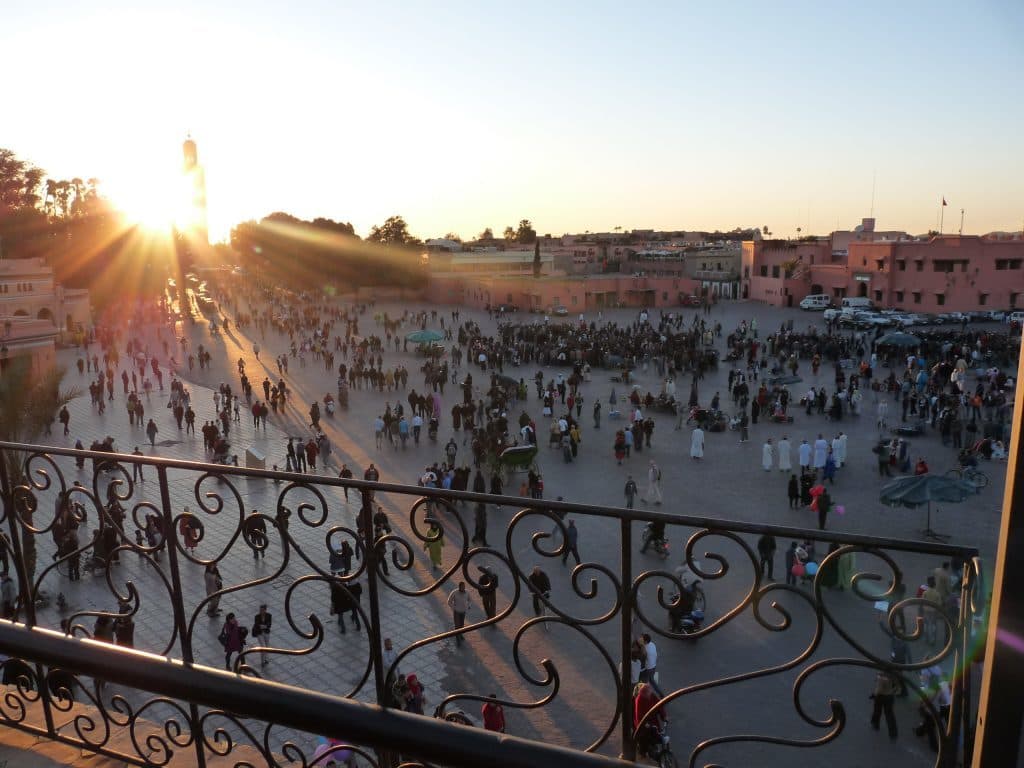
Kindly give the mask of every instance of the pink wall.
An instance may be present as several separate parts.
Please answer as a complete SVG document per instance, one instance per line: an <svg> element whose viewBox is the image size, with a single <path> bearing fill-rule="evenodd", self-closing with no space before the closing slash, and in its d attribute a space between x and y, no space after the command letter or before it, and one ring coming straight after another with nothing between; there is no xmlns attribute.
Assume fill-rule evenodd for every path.
<svg viewBox="0 0 1024 768"><path fill-rule="evenodd" d="M683 277L637 277L617 274L608 276L568 277L558 278L480 277L470 278L452 275L432 276L426 295L433 302L443 304L457 303L480 308L489 303L493 305L509 303L517 305L524 310L533 307L545 308L563 305L573 314L621 304L625 306L674 307L680 305L680 297L700 293L700 282Z"/></svg>

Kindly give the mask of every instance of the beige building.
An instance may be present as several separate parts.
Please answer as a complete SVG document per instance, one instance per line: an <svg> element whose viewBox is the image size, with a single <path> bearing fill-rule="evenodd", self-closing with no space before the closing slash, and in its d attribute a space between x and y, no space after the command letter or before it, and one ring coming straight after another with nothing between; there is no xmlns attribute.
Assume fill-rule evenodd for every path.
<svg viewBox="0 0 1024 768"><path fill-rule="evenodd" d="M31 356L31 370L33 374L40 374L50 369L55 363L55 346L59 336L69 341L77 338L91 327L92 321L88 290L66 289L55 282L53 271L41 258L10 260L0 258L0 371L5 371L17 357Z"/></svg>
<svg viewBox="0 0 1024 768"><path fill-rule="evenodd" d="M0 258L0 320L7 318L28 318L48 321L58 333L64 332L73 333L80 332L90 327L92 323L88 291L83 289L67 289L55 282L53 271L41 258L8 260Z"/></svg>

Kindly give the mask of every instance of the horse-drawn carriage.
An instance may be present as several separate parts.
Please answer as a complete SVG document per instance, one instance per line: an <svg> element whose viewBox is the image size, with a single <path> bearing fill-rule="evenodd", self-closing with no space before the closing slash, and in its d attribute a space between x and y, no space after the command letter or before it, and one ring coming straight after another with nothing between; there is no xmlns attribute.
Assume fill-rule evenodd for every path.
<svg viewBox="0 0 1024 768"><path fill-rule="evenodd" d="M498 465L506 481L516 472L540 472L535 459L539 451L536 444L513 446L504 449L497 457Z"/></svg>

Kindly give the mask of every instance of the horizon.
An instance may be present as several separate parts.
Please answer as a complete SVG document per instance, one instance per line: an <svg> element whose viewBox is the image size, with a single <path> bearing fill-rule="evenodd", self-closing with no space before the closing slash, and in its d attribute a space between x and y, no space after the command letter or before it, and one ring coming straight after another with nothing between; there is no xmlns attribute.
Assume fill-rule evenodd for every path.
<svg viewBox="0 0 1024 768"><path fill-rule="evenodd" d="M848 230L873 213L878 229L921 234L938 228L942 198L947 201L943 233L956 234L965 209L964 235L1024 229L1024 156L1016 147L1024 106L1008 97L1023 66L1024 6L998 0L963 6L860 4L852 12L793 3L770 9L744 2L726 15L710 4L681 8L653 3L626 12L609 4L525 5L512 18L465 2L435 9L401 1L365 9L317 1L286 11L264 0L250 4L244 16L193 1L142 8L118 0L101 17L66 0L15 4L0 38L10 60L33 61L33 77L11 78L7 88L18 117L5 121L4 145L54 178L98 177L111 201L130 213L167 207L181 162L181 142L191 133L206 172L211 240L225 241L232 226L279 210L307 220L320 216L352 223L360 237L392 215L402 215L413 233L426 239L452 232L469 241L489 226L496 235L526 217L540 234L653 230L702 231L768 227L778 238ZM39 55L40 42L48 50L80 52L90 87L66 88L68 57Z"/></svg>

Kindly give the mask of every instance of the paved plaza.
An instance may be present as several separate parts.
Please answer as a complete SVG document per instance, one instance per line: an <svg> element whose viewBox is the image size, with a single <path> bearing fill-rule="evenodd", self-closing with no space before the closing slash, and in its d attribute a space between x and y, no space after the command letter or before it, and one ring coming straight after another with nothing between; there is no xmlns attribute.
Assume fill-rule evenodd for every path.
<svg viewBox="0 0 1024 768"><path fill-rule="evenodd" d="M610 372L597 368L583 388L582 440L577 461L564 464L560 450L546 447L547 425L531 383L537 367L505 367L505 374L531 382L530 398L519 406L537 420L545 497L607 507L626 505L622 490L630 473L644 492L649 459L661 466L666 513L817 528L814 512L788 509L786 473L761 467L762 443L788 436L795 456L800 440L849 434L848 457L830 492L846 514L830 514L828 530L920 540L925 512L880 505L874 395L865 395L863 415L834 422L793 407L794 424L751 424L749 442L740 443L737 432L707 433L704 460L695 463L689 456L690 428L675 430L675 417L656 412L652 446L617 465L612 448L615 423L607 418L610 393L625 394ZM207 559L231 545L219 566L226 586L257 582L222 598L221 607L248 626L262 601L274 616L272 646L300 651L317 643L310 619L315 614L325 631L318 648L300 656L275 655L262 673L275 680L371 701L372 682L360 686L369 662L366 632L339 633L323 581L294 582L313 571L294 551L284 568L281 543L272 530L266 558L257 560L241 540L230 541L241 516L254 508L272 516L282 485L237 477L229 485L170 469L173 514L187 507L202 515L207 533L195 556ZM509 733L583 748L600 737L614 715L614 684L601 645L617 660L618 622L602 622L584 630L558 626L524 632L518 650L521 672L512 643L531 605L522 597L512 618L470 634L461 648L450 639L425 644L401 661L402 672L417 674L426 687L428 713L447 693L467 692L531 703L551 693L526 678L544 679L539 660L550 658L558 671L560 690L551 705L529 710L506 709ZM799 698L809 718L827 719L829 697L846 704L846 730L831 746L806 751L756 746L759 764L861 766L897 759L900 765L931 765L927 743L910 732L919 719L911 698L897 701L900 739L893 743L868 725L873 671L838 664L810 676ZM802 721L793 700L794 671L685 695L668 707L673 745L681 760L704 738L735 734L759 734L811 741L827 732ZM788 596L777 599L792 612L793 625L776 633L759 624L748 609L712 635L692 644L658 637L660 687L665 691L785 663L812 642L813 622L808 606ZM461 463L471 455L462 433L453 431L449 409L461 392L453 386L445 390L439 439L399 449L375 447L373 419L408 392L350 391L350 408L320 421L333 446L329 466L316 472L334 478L342 461L359 477L372 461L385 482L414 484L427 464L444 460L443 445L454 435ZM141 427L130 427L119 380L115 377L115 399L100 416L84 395L71 403L71 435L63 437L58 424L45 442L66 447L111 435L117 450L185 460L205 460L202 438L179 431L166 407L168 390L143 399L160 430L152 449ZM270 331L210 335L204 322L176 330L212 352L212 368L182 371L199 425L215 416L213 391L223 381L239 392L236 361L241 358L257 395L264 377L279 378L273 357L288 350L287 338ZM308 406L334 390L337 373L310 359L304 368L291 358L287 381L293 393L285 415L272 414L265 429L255 429L245 409L228 437L241 463L249 446L283 469L287 436L309 438ZM570 568L535 553L528 536L551 522L530 517L513 531L510 553L525 571L540 563L553 580L553 602L574 617L598 617L616 604L616 589L604 574L584 569L574 590ZM951 535L953 543L976 546L990 566L996 548L1005 463L984 462L990 486L968 503L933 509L933 527ZM112 570L115 587L131 580L142 596L136 631L137 648L174 655L174 624L164 580L153 567L130 553ZM385 588L381 593L382 630L399 652L452 625L444 599L455 584L450 581L426 597L410 597ZM732 566L725 578L705 583L711 621L739 602L753 584L753 567L733 541L712 535L696 549L720 553ZM326 522L307 525L296 511L288 529L305 554L327 569L326 530L332 524L354 528L359 499L328 488ZM397 532L413 544L414 563L407 571L391 568L389 579L410 593L432 584L429 559L410 532L411 497L390 494L379 497ZM825 597L838 623L874 652L885 656L889 644L871 604L843 591ZM707 317L728 332L754 317L763 336L785 321L823 326L820 316L744 302L724 302ZM618 523L577 516L581 557L619 572ZM43 585L52 592L64 591L74 611L116 610L116 599L102 579L89 576L72 585L53 571ZM200 609L190 616L197 661L222 668L224 654L217 640L224 615L212 620ZM633 549L633 571L677 566L691 529L669 527L670 561ZM925 456L935 473L955 466L955 454L932 433L910 441L912 456ZM188 612L205 598L202 565L185 561L181 570ZM702 406L718 391L726 411L732 410L725 383L730 364L724 361L699 384ZM488 513L488 541L504 551L506 525L517 510L513 502ZM409 387L423 393L422 358L393 351L384 355L385 369L401 362L409 369ZM726 745L701 755L704 761L747 765L753 752L742 745ZM824 364L816 378L802 360L802 383L790 387L796 400L813 384L833 389L833 368ZM812 658L858 656L829 627ZM900 561L910 585L920 584L939 562L911 556ZM149 467L129 503L161 503L156 475ZM378 304L360 319L361 334L382 333L372 314L420 307ZM88 386L76 368L77 350L60 352L68 385ZM661 384L653 368L635 371L641 392L659 393ZM665 613L650 590L641 593L641 604L653 621L664 622ZM457 524L447 529L446 567L463 543ZM512 579L495 559L500 580L498 610L513 593ZM226 507L215 516L201 511L207 492L222 495ZM462 310L462 318L478 321L486 335L497 329L486 313ZM60 459L66 478L89 481L92 474ZM299 489L284 498L293 511L314 497ZM594 430L589 412L597 399L604 404L601 428ZM635 311L612 310L604 318L632 323ZM43 615L44 623L57 628L60 615L53 605ZM780 541L774 569L780 577L786 541ZM38 573L50 562L42 536ZM766 621L776 625L781 616L763 604ZM476 594L469 621L481 620ZM604 749L617 752L617 729ZM479 704L467 701L466 710L478 717ZM545 380L569 369L545 369ZM472 509L461 514L472 531ZM584 600L593 578L597 595ZM318 523L318 503L306 519Z"/></svg>

